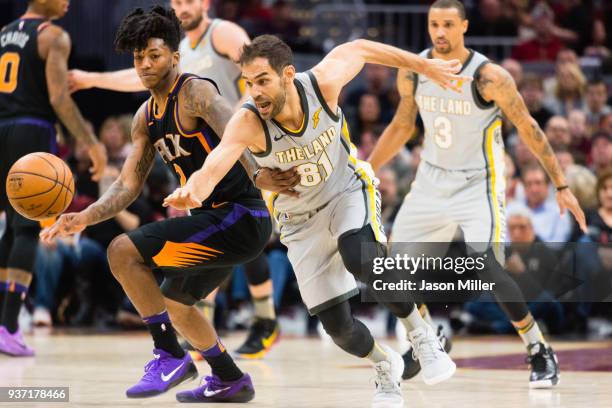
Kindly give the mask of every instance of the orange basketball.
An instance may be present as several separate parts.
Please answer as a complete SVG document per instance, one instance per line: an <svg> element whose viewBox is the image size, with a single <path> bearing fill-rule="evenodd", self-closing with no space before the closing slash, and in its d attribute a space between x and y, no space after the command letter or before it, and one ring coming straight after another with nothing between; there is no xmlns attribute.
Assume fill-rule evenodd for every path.
<svg viewBox="0 0 612 408"><path fill-rule="evenodd" d="M52 154L43 152L36 152L24 156L14 163L8 174L6 182L7 196L13 208L20 214L29 219L39 221L57 216L64 212L72 200L75 190L73 177L71 171L64 161Z"/></svg>

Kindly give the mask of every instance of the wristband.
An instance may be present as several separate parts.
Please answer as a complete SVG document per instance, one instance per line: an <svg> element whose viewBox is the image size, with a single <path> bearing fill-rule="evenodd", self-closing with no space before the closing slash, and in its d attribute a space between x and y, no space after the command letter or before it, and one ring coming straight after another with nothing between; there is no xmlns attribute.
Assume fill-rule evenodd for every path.
<svg viewBox="0 0 612 408"><path fill-rule="evenodd" d="M253 184L256 185L256 179L262 169L261 167L259 168L253 173L252 178Z"/></svg>
<svg viewBox="0 0 612 408"><path fill-rule="evenodd" d="M556 191L559 192L563 190L568 189L569 187L568 185L564 185L562 186L556 187Z"/></svg>

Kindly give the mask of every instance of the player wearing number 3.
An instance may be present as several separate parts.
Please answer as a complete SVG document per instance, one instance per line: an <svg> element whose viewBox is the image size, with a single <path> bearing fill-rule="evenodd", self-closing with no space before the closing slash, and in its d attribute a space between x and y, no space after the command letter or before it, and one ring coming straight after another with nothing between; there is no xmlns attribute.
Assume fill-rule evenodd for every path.
<svg viewBox="0 0 612 408"><path fill-rule="evenodd" d="M429 32L434 48L421 53L423 57L464 60L462 74L474 76L473 82L460 84L463 92L459 94L446 91L425 78L403 70L399 70L397 82L401 101L394 118L379 140L369 160L376 171L395 155L414 133L415 118L418 110L424 123L425 135L422 157L415 180L399 211L393 226L393 242L450 242L458 226L462 229L465 241L485 254L488 272L501 279L496 285L495 295L527 347L532 370L530 380L531 388L555 386L559 380L559 369L552 349L547 345L516 284L503 269L505 184L504 169L504 146L501 133L501 112L517 127L522 139L539 159L557 188L557 201L562 213L567 209L574 215L581 228L585 229L585 217L576 199L567 187L565 177L544 134L528 111L510 75L501 67L489 62L486 57L464 46L464 34L469 26L462 3L456 0L438 0L431 6L428 17ZM410 378L419 372L418 364L408 352L404 357L407 369L403 378ZM495 252L486 256L494 248Z"/></svg>
<svg viewBox="0 0 612 408"><path fill-rule="evenodd" d="M423 58L387 45L361 40L339 45L309 72L296 73L290 48L275 36L260 36L244 48L239 63L251 98L230 120L219 145L211 152L202 169L194 173L185 185L167 198L164 204L182 208L193 208L206 198L247 147L261 167L288 169L296 165L302 181L294 188L299 194L298 198L274 194L272 198L274 214L280 225L281 240L288 248L288 255L296 274L302 297L311 314L316 314L336 344L349 353L373 361L378 374L374 406L394 407L403 405L398 383L403 369L402 356L386 347L377 345L364 325L352 317L348 299L357 293L356 278L367 283L372 262L362 262L362 243L376 249L370 256L384 256L386 239L379 221L379 196L373 182L373 175L351 155L352 147L344 116L338 105L338 97L341 90L362 68L366 62L404 68L417 72L444 87L451 87L451 81L470 79L454 75L460 68L458 61L444 61ZM436 335L421 318L412 301L388 303L378 298L405 324L416 350L435 350L436 358L421 359L425 381L432 384L448 378L454 373L455 365L440 347Z"/></svg>

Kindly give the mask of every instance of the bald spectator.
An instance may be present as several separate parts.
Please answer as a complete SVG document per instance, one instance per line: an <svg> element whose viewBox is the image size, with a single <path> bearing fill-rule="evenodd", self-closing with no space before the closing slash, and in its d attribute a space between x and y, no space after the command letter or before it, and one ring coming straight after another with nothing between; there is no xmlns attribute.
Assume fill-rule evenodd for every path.
<svg viewBox="0 0 612 408"><path fill-rule="evenodd" d="M530 73L525 75L519 86L519 90L531 115L538 123L541 128L543 129L553 114L550 110L543 106L544 95L544 91L542 79L537 74Z"/></svg>
<svg viewBox="0 0 612 408"><path fill-rule="evenodd" d="M569 129L568 120L561 116L554 116L546 123L545 132L548 140L554 150L567 150L571 143L571 137Z"/></svg>
<svg viewBox="0 0 612 408"><path fill-rule="evenodd" d="M523 68L520 62L516 60L511 58L507 58L502 61L501 66L508 71L514 80L516 84L520 84L523 79Z"/></svg>
<svg viewBox="0 0 612 408"><path fill-rule="evenodd" d="M585 97L586 105L587 122L592 131L598 131L603 118L610 113L612 113L612 107L607 104L608 96L608 92L606 84L600 79L594 79L587 84Z"/></svg>

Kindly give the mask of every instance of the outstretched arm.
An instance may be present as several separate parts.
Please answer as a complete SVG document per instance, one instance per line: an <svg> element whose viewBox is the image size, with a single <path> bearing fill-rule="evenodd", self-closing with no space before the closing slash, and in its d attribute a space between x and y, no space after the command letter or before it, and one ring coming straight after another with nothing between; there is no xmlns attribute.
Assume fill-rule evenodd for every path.
<svg viewBox="0 0 612 408"><path fill-rule="evenodd" d="M99 199L84 210L78 213L70 213L62 215L55 224L41 232L41 239L52 241L57 235L70 235L81 231L88 226L110 219L129 206L138 196L142 190L145 181L153 165L155 150L149 140L145 117L146 104L144 104L135 115L132 126L132 138L133 148L124 165L119 176L108 189Z"/></svg>
<svg viewBox="0 0 612 408"><path fill-rule="evenodd" d="M243 153L245 149L257 139L263 139L263 131L254 114L246 109L240 109L231 119L227 125L224 134L218 146L208 155L202 168L192 174L184 186L176 190L164 200L164 206L170 206L182 210L200 207L202 202L208 198L213 191L215 187L230 170Z"/></svg>
<svg viewBox="0 0 612 408"><path fill-rule="evenodd" d="M70 91L73 92L84 89L97 88L111 90L121 92L132 92L145 91L146 89L137 74L135 68L130 68L122 70L106 72L91 72L75 69L69 71L69 83Z"/></svg>
<svg viewBox="0 0 612 408"><path fill-rule="evenodd" d="M397 87L401 98L395 114L391 122L385 129L376 144L368 160L372 166L373 170L377 171L399 153L401 149L413 135L415 131L415 121L418 108L414 96L414 83L413 81L414 73L406 70L399 70L397 78Z"/></svg>
<svg viewBox="0 0 612 408"><path fill-rule="evenodd" d="M478 91L485 100L492 101L497 105L517 129L520 137L538 159L548 174L554 185L559 189L557 193L557 200L562 213L567 209L574 215L581 228L586 231L585 216L576 199L567 186L567 181L562 169L544 133L536 121L530 114L518 90L514 81L508 72L498 65L494 64L487 64L481 71L479 77L475 79Z"/></svg>
<svg viewBox="0 0 612 408"><path fill-rule="evenodd" d="M406 69L424 75L444 88L450 88L458 90L457 85L451 82L456 79L471 79L467 77L455 75L461 68L461 63L457 60L446 61L437 59L428 59L392 46L367 40L359 39L337 46L318 64L311 70L317 79L323 95L330 108L335 109L338 97L343 87L358 74L366 63L378 64L397 68Z"/></svg>
<svg viewBox="0 0 612 408"><path fill-rule="evenodd" d="M48 49L45 67L45 73L50 103L58 117L74 137L84 142L88 147L88 153L92 161L91 171L93 180L98 181L102 176L107 160L106 151L103 145L97 141L96 137L86 123L78 107L71 96L68 87L68 72L67 65L71 47L70 37L63 29L52 25L42 32L39 39L41 47Z"/></svg>

